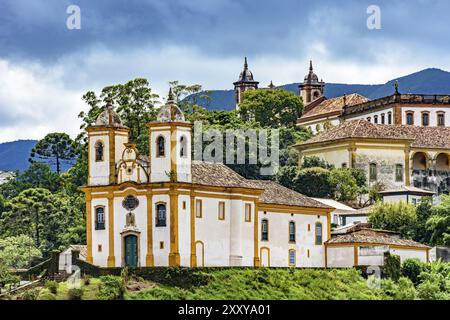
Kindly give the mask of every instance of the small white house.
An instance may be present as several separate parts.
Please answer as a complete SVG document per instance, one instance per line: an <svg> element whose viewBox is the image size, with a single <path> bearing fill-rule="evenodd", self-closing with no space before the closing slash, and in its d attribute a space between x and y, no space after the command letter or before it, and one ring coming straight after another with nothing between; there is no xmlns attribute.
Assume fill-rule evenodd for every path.
<svg viewBox="0 0 450 320"><path fill-rule="evenodd" d="M345 217L350 216L356 215L358 211L355 209L342 203L332 199L324 198L312 198L315 200L329 207L335 208L334 209L331 213L332 218L331 220L333 224L340 226L347 224L346 219ZM363 221L358 221L361 222L366 222L367 218Z"/></svg>
<svg viewBox="0 0 450 320"><path fill-rule="evenodd" d="M380 266L384 264L384 253L387 252L400 256L401 261L410 258L416 258L423 262L429 262L429 252L431 248L427 246L412 240L402 239L398 233L390 231L371 229L364 224L360 224L347 229L339 234L332 232L332 238L325 243L326 250L326 266L333 268L346 268L360 266Z"/></svg>
<svg viewBox="0 0 450 320"><path fill-rule="evenodd" d="M420 200L424 197L431 197L435 194L434 192L410 186L403 186L398 188L381 191L379 193L382 198L382 201L387 203L400 202L404 202L415 205L419 204Z"/></svg>

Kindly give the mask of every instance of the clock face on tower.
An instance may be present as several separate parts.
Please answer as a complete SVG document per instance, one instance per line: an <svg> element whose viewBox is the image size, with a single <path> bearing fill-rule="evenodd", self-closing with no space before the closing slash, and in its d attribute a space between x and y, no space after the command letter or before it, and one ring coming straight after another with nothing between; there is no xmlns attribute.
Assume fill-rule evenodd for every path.
<svg viewBox="0 0 450 320"><path fill-rule="evenodd" d="M127 211L132 211L136 209L139 205L139 201L136 197L132 195L129 195L123 200L122 205Z"/></svg>

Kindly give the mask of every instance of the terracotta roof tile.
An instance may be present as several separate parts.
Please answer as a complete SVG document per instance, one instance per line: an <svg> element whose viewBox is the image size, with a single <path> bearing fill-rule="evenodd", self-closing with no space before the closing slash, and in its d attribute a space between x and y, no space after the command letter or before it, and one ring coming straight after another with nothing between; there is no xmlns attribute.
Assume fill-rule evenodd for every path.
<svg viewBox="0 0 450 320"><path fill-rule="evenodd" d="M368 229L362 229L356 231L341 235L337 235L326 242L326 244L339 244L360 243L375 244L388 245L409 246L423 248L430 248L425 245L412 240L402 239L397 235L391 232Z"/></svg>
<svg viewBox="0 0 450 320"><path fill-rule="evenodd" d="M248 188L253 189L260 189L262 193L259 199L261 203L276 204L314 208L329 208L329 207L304 195L282 186L275 182L263 180L250 180L246 179L225 165L220 163L213 163L197 161L192 161L192 182L196 184L211 186L226 187Z"/></svg>
<svg viewBox="0 0 450 320"><path fill-rule="evenodd" d="M321 115L325 115L336 112L342 112L344 105L351 106L369 101L369 99L361 95L355 93L345 96L335 97L337 98L326 99L320 103L308 110L303 114L299 121L300 123L314 117ZM345 97L346 103L344 103L344 97Z"/></svg>
<svg viewBox="0 0 450 320"><path fill-rule="evenodd" d="M401 125L390 125L372 124L365 120L366 119L347 121L302 143L296 146L302 146L316 143L332 141L341 139L356 138L389 139L403 140L412 142L411 147L430 148L441 148L446 149L450 148L450 128L432 127L425 127Z"/></svg>
<svg viewBox="0 0 450 320"><path fill-rule="evenodd" d="M252 184L259 188L264 189L264 191L260 198L260 202L268 204L278 204L294 206L298 206L314 208L332 208L322 203L283 186L275 182L266 180L249 180Z"/></svg>

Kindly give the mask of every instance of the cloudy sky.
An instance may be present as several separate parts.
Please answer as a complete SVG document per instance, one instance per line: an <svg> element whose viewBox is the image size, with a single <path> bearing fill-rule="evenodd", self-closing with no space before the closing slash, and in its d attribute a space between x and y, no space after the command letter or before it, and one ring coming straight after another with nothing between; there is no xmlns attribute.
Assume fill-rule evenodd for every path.
<svg viewBox="0 0 450 320"><path fill-rule="evenodd" d="M105 86L124 82L137 77L148 77L153 89L162 96L166 95L169 80L177 80L186 84L199 83L206 89L231 89L242 67L243 56L248 56L251 69L263 86L272 80L276 85L298 82L306 75L309 58L313 59L318 75L328 82L372 84L381 83L431 66L450 71L450 43L448 36L450 29L450 2L446 0L326 0L320 1L288 0L266 1L242 0L0 0L0 142L31 138L40 140L47 132L64 131L74 136L80 126L76 115L86 107L80 98L86 90L99 90ZM69 30L66 25L67 7L76 4L81 10L81 30ZM367 25L369 5L378 5L381 11L381 30L370 30Z"/></svg>

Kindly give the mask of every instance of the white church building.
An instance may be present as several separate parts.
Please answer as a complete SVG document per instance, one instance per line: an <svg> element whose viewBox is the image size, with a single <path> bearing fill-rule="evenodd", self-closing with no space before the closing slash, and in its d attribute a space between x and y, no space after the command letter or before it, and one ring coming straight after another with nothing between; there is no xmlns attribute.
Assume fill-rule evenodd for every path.
<svg viewBox="0 0 450 320"><path fill-rule="evenodd" d="M134 144L129 141L129 128L125 127L109 102L93 126L87 127L89 150L89 171L88 184L83 189L86 195L87 215L87 247L86 260L95 265L105 267L183 266L187 267L222 266L326 267L326 253L325 242L330 239L330 214L333 208L291 190L271 181L247 180L223 164L191 161L191 126L174 102L170 92L167 104L161 108L156 121L149 123L149 156L141 155Z"/></svg>

